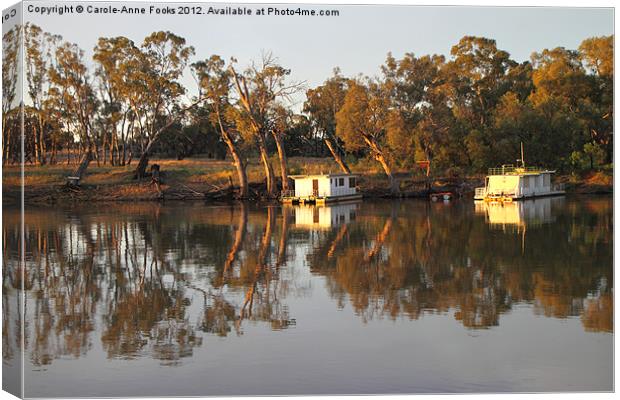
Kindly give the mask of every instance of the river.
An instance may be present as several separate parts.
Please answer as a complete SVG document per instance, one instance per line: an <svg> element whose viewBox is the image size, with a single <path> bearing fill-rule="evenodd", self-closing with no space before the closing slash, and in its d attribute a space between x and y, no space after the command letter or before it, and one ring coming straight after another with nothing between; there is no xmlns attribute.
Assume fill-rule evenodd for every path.
<svg viewBox="0 0 620 400"><path fill-rule="evenodd" d="M200 203L96 203L68 208L27 206L25 211L26 269L19 268L20 210L4 208L3 350L5 379L20 365L20 324L25 323L24 379L26 397L66 397L415 393L544 391L613 391L613 198L578 196L502 204L481 204L470 201L432 202L417 200L361 202L322 207L239 204L211 205ZM26 290L25 303L16 293L22 282Z"/></svg>

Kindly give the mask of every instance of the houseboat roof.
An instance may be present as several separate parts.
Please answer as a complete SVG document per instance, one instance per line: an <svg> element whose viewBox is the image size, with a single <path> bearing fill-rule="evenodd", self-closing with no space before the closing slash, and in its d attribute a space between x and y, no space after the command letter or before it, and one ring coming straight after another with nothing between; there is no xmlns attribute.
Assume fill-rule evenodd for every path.
<svg viewBox="0 0 620 400"><path fill-rule="evenodd" d="M489 176L498 175L517 176L534 175L547 174L551 174L557 172L554 170L549 170L545 168L537 167L515 167L511 165L505 165L505 166L494 168L489 168L488 173Z"/></svg>
<svg viewBox="0 0 620 400"><path fill-rule="evenodd" d="M289 178L296 180L306 179L313 178L313 179L320 178L346 177L357 177L357 175L353 174L340 173L336 173L334 174L321 174L299 175L289 175Z"/></svg>

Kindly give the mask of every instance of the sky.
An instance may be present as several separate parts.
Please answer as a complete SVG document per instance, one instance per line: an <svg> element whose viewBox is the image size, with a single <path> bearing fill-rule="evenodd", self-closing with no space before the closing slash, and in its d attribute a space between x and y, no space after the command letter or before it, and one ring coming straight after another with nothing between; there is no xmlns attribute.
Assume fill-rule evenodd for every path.
<svg viewBox="0 0 620 400"><path fill-rule="evenodd" d="M332 74L334 67L339 67L346 77L359 74L376 75L388 52L399 58L405 53L449 55L450 49L465 35L483 36L495 39L499 48L508 51L516 61L528 60L533 51L561 46L575 50L585 38L614 34L613 8L489 7L332 5L289 5L294 8L339 10L338 17L197 15L103 15L87 14L41 15L27 11L28 5L49 6L68 4L115 6L143 4L146 8L153 3L59 2L38 1L24 3L24 19L81 46L89 59L98 37L126 36L138 43L148 34L156 30L169 30L185 38L196 50L195 60L208 58L211 54L218 54L226 59L235 56L241 68L253 60L260 60L261 52L271 51L283 66L291 69L291 80L306 82L307 87L317 86ZM189 75L184 80L191 92L196 87ZM246 4L249 9L255 10L265 6L258 4ZM169 3L176 8L184 3ZM219 8L227 5L212 4ZM287 5L276 5L283 9ZM297 107L303 99L299 97Z"/></svg>

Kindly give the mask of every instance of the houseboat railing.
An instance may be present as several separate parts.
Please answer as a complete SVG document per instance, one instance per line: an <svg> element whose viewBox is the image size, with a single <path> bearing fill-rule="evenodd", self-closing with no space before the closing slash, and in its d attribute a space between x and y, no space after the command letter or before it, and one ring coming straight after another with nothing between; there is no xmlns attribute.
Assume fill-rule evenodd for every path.
<svg viewBox="0 0 620 400"><path fill-rule="evenodd" d="M477 187L479 188L475 188L475 197L477 198L481 198L486 196L486 188L484 187Z"/></svg>
<svg viewBox="0 0 620 400"><path fill-rule="evenodd" d="M296 195L295 190L282 190L280 195L282 199L283 198L298 197L300 197ZM310 197L319 197L319 191L315 189L313 189L311 194ZM300 196L303 197L305 196Z"/></svg>
<svg viewBox="0 0 620 400"><path fill-rule="evenodd" d="M505 165L501 167L489 168L488 171L488 175L500 175L520 173L538 173L546 171L546 169L539 167L534 166L528 167L516 167L512 165Z"/></svg>

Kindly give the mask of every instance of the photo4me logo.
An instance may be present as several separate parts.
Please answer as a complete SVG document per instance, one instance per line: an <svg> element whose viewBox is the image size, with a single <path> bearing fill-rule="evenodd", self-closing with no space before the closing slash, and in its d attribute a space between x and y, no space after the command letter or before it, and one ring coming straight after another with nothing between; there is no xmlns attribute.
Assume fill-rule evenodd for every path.
<svg viewBox="0 0 620 400"><path fill-rule="evenodd" d="M198 15L233 16L339 16L341 11L333 9L328 10L297 7L275 6L253 8L245 6L203 6L194 4L190 5L141 5L129 5L113 4L103 5L99 3L93 4L70 4L49 6L34 4L27 4L26 12L42 15L88 14L131 15Z"/></svg>

